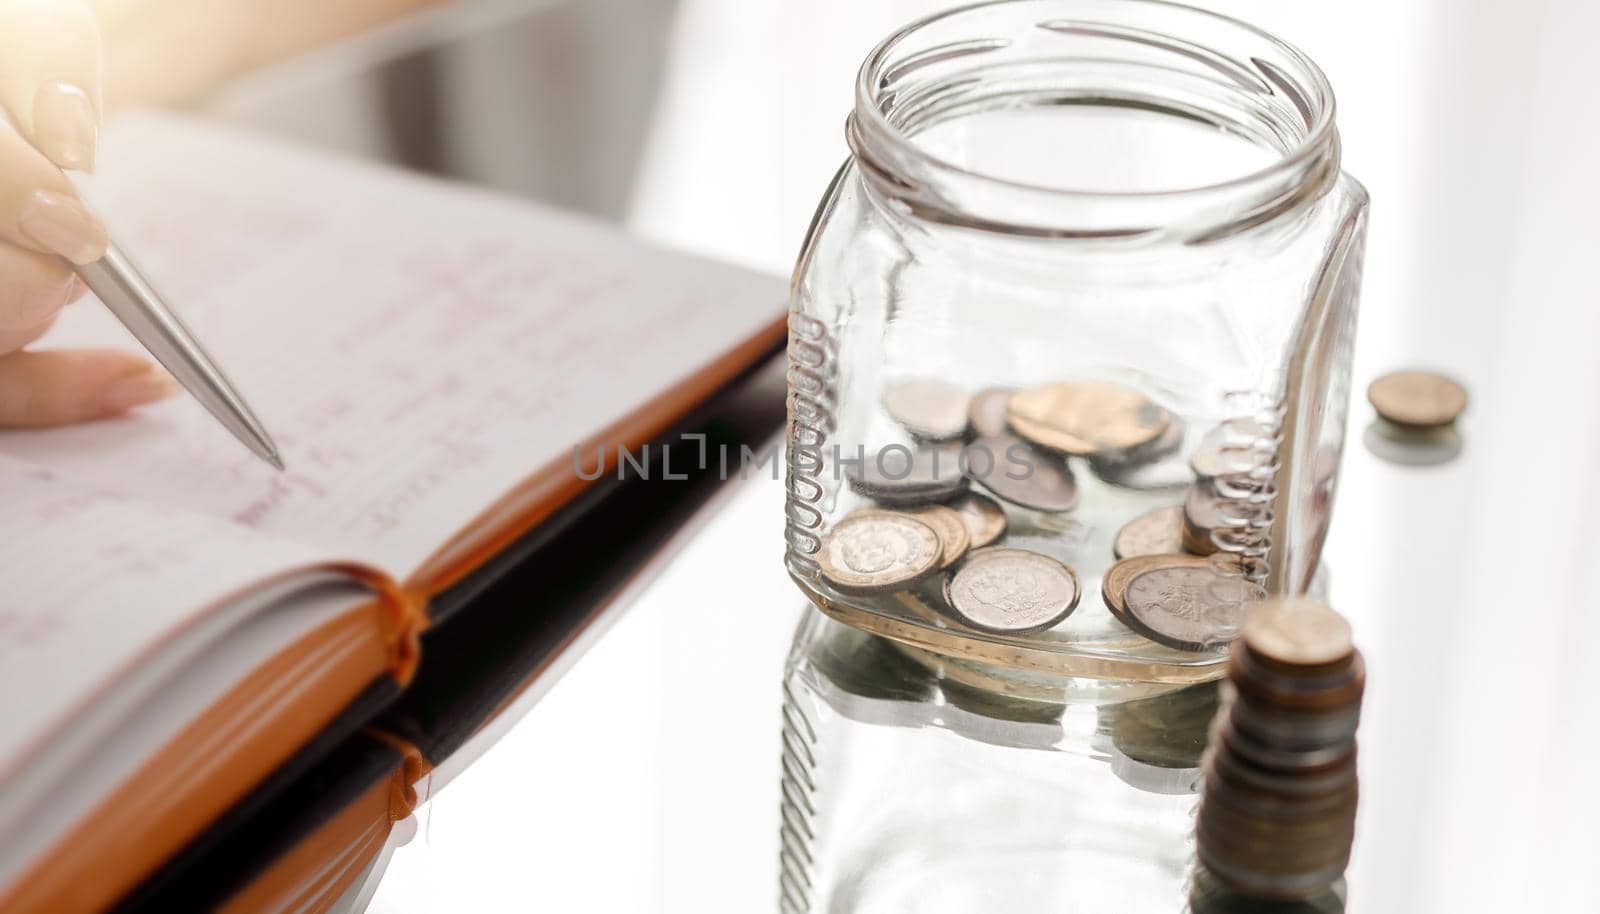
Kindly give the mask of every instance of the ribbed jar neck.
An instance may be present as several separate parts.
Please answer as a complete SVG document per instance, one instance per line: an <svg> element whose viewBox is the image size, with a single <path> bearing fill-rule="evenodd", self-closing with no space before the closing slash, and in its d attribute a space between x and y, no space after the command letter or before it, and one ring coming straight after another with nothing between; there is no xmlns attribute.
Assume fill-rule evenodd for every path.
<svg viewBox="0 0 1600 914"><path fill-rule="evenodd" d="M1159 238L1196 243L1222 237L1274 220L1324 195L1339 175L1339 148L1332 91L1320 69L1307 56L1269 34L1224 16L1157 0L1001 0L961 8L920 20L890 36L873 51L860 71L847 137L864 177L883 199L921 219L1016 235L1058 238ZM1079 189L1021 182L942 158L919 141L919 134L940 124L988 111L1084 105L1151 111L1216 127L1271 151L1271 164L1218 183L1152 190Z"/></svg>

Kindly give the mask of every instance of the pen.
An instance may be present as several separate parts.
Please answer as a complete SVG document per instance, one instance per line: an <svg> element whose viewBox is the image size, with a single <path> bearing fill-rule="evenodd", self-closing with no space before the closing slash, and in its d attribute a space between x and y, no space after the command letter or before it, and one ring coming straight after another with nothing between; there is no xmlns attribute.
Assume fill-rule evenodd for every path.
<svg viewBox="0 0 1600 914"><path fill-rule="evenodd" d="M111 244L102 260L72 267L88 287L175 379L242 443L263 460L280 470L285 468L271 437L237 390L175 313L170 310L145 278L115 244Z"/></svg>

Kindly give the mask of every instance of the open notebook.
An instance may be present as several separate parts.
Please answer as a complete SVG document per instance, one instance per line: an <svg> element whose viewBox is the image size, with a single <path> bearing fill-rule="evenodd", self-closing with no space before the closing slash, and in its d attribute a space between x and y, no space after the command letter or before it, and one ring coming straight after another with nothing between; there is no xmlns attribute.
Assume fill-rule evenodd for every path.
<svg viewBox="0 0 1600 914"><path fill-rule="evenodd" d="M0 434L0 824L0 910L96 909L116 900L342 713L397 693L417 671L421 632L448 623L429 603L577 496L588 483L574 470L575 446L585 473L660 434L781 343L784 288L776 280L651 247L579 218L180 119L140 115L114 124L90 195L125 245L232 376L276 438L289 469L280 474L259 463L186 396L113 421L57 430ZM123 330L96 302L73 305L40 345L133 345Z"/></svg>

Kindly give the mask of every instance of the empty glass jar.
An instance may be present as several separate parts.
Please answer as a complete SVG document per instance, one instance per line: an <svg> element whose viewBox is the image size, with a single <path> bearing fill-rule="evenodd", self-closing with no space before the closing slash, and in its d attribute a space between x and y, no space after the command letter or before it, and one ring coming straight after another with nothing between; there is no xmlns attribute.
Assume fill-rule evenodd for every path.
<svg viewBox="0 0 1600 914"><path fill-rule="evenodd" d="M1249 26L1211 13L1147 0L1018 0L965 7L912 24L880 44L862 67L847 132L852 155L825 194L797 267L791 308L787 564L810 600L837 620L941 656L947 671L1008 669L1008 691L1052 690L1055 677L1182 684L1219 676L1242 606L1265 593L1303 593L1311 583L1326 530L1343 435L1367 199L1360 184L1342 172L1332 93L1322 73L1299 51ZM1169 559L1108 575L1119 558L1154 553Z"/></svg>

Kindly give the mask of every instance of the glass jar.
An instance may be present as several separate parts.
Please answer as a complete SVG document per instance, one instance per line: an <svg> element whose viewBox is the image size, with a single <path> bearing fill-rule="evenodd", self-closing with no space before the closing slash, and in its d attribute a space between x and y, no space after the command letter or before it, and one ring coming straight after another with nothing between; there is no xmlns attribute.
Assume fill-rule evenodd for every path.
<svg viewBox="0 0 1600 914"><path fill-rule="evenodd" d="M780 909L784 914L973 914L977 912L1101 912L1178 914L1186 908L1194 856L1193 819L1207 729L1219 705L1219 682L1189 685L1061 680L1056 692L998 687L1007 670L953 659L842 624L808 610L791 650L784 687L782 769Z"/></svg>
<svg viewBox="0 0 1600 914"><path fill-rule="evenodd" d="M1016 0L970 6L919 21L887 38L863 64L846 135L853 154L826 191L796 268L790 314L787 563L793 579L822 611L853 626L965 663L1006 667L1020 683L1032 676L1186 684L1220 676L1241 605L1266 593L1302 593L1311 585L1328 522L1344 429L1367 200L1363 187L1342 172L1332 93L1322 73L1299 51L1247 25L1212 13L1148 0ZM1104 593L1124 524L1167 507L1165 535L1209 562L1202 592L1166 609L1206 616L1205 638L1118 616ZM952 580L979 557L973 542L1042 555L1055 562L969 582ZM970 521L965 548L938 534L951 499ZM839 526L861 511L887 511L902 518L852 530ZM990 502L966 500L974 491L1004 511L1005 535L989 543ZM963 593L1004 617L987 620L954 605ZM1067 610L1039 615L1041 598Z"/></svg>

